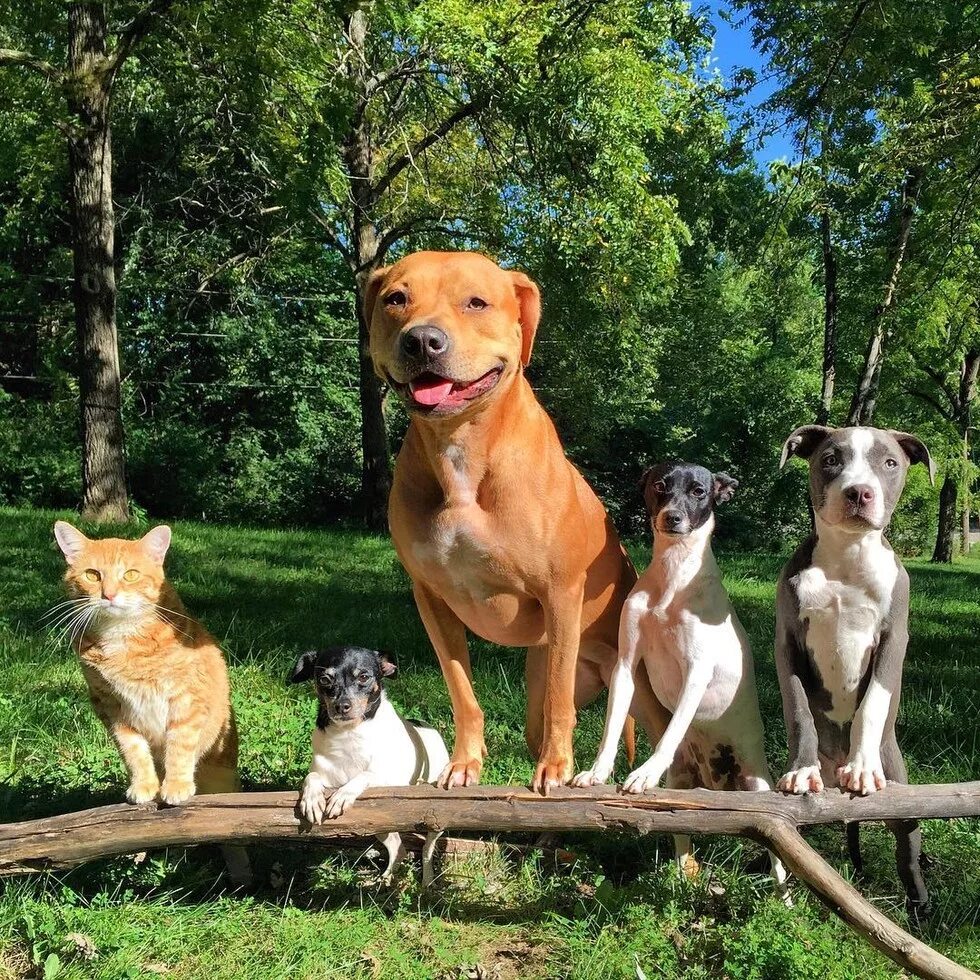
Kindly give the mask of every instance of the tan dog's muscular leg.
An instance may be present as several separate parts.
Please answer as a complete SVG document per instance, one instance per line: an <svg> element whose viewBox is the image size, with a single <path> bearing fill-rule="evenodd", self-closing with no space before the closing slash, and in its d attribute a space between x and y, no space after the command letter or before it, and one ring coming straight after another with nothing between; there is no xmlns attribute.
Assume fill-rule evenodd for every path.
<svg viewBox="0 0 980 980"><path fill-rule="evenodd" d="M470 661L464 625L444 601L416 582L413 595L428 636L436 652L447 686L453 710L455 733L454 747L449 763L438 778L437 783L444 788L473 785L478 782L486 751L483 734L484 717L473 688Z"/></svg>
<svg viewBox="0 0 980 980"><path fill-rule="evenodd" d="M585 577L580 581L562 590L555 589L544 605L547 634L546 685L543 710L543 741L532 783L532 789L547 792L551 787L565 784L572 777L574 766L572 743L572 734L576 721L575 698L576 671L581 637L581 622Z"/></svg>

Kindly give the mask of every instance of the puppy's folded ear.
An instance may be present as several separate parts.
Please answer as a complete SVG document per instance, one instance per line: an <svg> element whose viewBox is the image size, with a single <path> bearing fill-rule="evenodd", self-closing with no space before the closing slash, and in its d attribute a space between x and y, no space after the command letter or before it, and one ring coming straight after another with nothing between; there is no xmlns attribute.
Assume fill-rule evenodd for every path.
<svg viewBox="0 0 980 980"><path fill-rule="evenodd" d="M316 661L318 657L318 651L307 651L300 656L293 668L288 678L288 682L292 684L301 683L309 680L313 677L313 673Z"/></svg>
<svg viewBox="0 0 980 980"><path fill-rule="evenodd" d="M722 472L713 475L714 485L714 500L717 505L728 501L734 496L736 488L740 485L738 481L726 473Z"/></svg>
<svg viewBox="0 0 980 980"><path fill-rule="evenodd" d="M926 466L929 474L930 484L934 486L936 469L935 464L924 442L915 435L895 430L888 430L889 434L896 439L908 458L911 464L921 463Z"/></svg>
<svg viewBox="0 0 980 980"><path fill-rule="evenodd" d="M391 654L384 651L377 651L378 660L382 675L385 677L391 677L397 672L397 666Z"/></svg>
<svg viewBox="0 0 980 980"><path fill-rule="evenodd" d="M796 455L804 459L808 459L817 447L833 430L829 427L817 425L806 425L798 428L792 432L783 445L779 466L781 470L791 455Z"/></svg>

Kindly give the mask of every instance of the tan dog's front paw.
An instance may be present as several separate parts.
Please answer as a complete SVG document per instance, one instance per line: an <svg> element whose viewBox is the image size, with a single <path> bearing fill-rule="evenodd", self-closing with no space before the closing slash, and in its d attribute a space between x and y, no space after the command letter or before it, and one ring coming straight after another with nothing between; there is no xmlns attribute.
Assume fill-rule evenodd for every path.
<svg viewBox="0 0 980 980"><path fill-rule="evenodd" d="M574 760L570 755L566 756L555 754L540 760L537 765L531 785L532 790L546 794L553 788L569 783L574 772Z"/></svg>
<svg viewBox="0 0 980 980"><path fill-rule="evenodd" d="M453 758L446 766L436 781L437 786L444 789L450 789L456 787L465 787L478 784L480 780L480 776L482 769L482 759L468 758Z"/></svg>
<svg viewBox="0 0 980 980"><path fill-rule="evenodd" d="M870 758L858 753L843 766L837 769L837 777L839 785L843 788L861 795L868 795L886 787L887 781L879 758Z"/></svg>
<svg viewBox="0 0 980 980"><path fill-rule="evenodd" d="M176 777L165 778L160 790L161 800L165 803L173 806L181 804L195 794L195 786L193 780Z"/></svg>
<svg viewBox="0 0 980 980"><path fill-rule="evenodd" d="M787 772L779 781L778 789L784 792L800 795L808 793L819 793L824 791L824 783L818 766L807 766Z"/></svg>
<svg viewBox="0 0 980 980"><path fill-rule="evenodd" d="M155 779L149 780L134 780L127 789L126 794L127 801L133 804L144 804L155 800L160 790L159 780Z"/></svg>

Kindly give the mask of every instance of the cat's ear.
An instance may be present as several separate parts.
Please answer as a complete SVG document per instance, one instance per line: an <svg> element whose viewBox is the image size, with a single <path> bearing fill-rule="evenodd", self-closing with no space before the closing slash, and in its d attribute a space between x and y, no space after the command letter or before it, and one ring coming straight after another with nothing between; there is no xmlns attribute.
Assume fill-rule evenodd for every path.
<svg viewBox="0 0 980 980"><path fill-rule="evenodd" d="M140 539L140 543L151 558L162 565L170 545L172 536L171 528L166 525L159 525L148 532Z"/></svg>
<svg viewBox="0 0 980 980"><path fill-rule="evenodd" d="M59 520L54 523L54 536L68 564L72 565L90 542L84 534L68 522Z"/></svg>
<svg viewBox="0 0 980 980"><path fill-rule="evenodd" d="M318 655L318 651L307 651L301 655L295 664L288 678L288 683L294 684L304 682L310 680L313 676L314 668Z"/></svg>
<svg viewBox="0 0 980 980"><path fill-rule="evenodd" d="M377 653L379 666L383 677L391 677L397 672L397 666L391 654L383 651L378 651Z"/></svg>

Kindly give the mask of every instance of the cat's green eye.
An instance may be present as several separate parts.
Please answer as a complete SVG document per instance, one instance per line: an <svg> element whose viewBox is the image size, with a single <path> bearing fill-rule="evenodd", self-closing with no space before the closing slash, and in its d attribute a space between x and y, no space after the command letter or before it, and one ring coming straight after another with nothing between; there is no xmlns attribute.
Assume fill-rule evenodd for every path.
<svg viewBox="0 0 980 980"><path fill-rule="evenodd" d="M83 578L87 581L93 583L99 582L101 580L101 576L100 572L94 569L87 569L83 574Z"/></svg>
<svg viewBox="0 0 980 980"><path fill-rule="evenodd" d="M140 572L135 569L129 569L122 576L123 580L130 583L137 581L140 577Z"/></svg>

